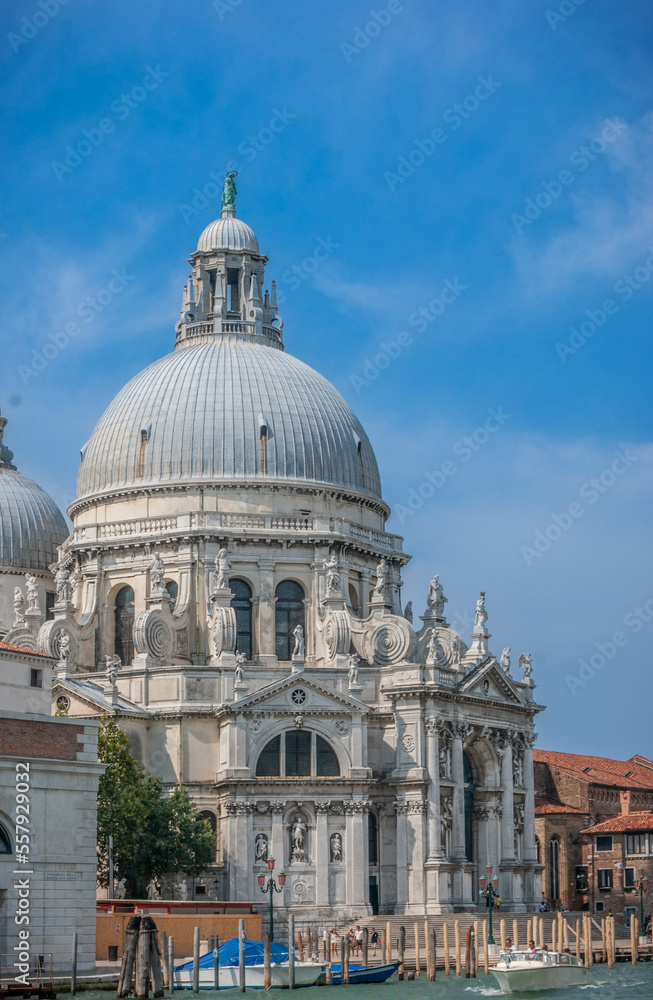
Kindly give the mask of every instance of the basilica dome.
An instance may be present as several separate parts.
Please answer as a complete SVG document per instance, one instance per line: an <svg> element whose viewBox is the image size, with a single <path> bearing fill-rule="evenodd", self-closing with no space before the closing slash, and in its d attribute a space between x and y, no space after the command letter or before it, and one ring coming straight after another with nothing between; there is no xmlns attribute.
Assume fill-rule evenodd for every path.
<svg viewBox="0 0 653 1000"><path fill-rule="evenodd" d="M19 473L12 464L13 454L1 441L7 419L0 417L0 567L24 570L47 570L51 564L57 560L57 547L65 541L69 533L64 517L50 496L33 481Z"/></svg>
<svg viewBox="0 0 653 1000"><path fill-rule="evenodd" d="M206 252L218 250L245 251L259 254L259 243L252 229L241 220L230 215L226 215L213 222L206 227L199 238L197 250L201 252Z"/></svg>
<svg viewBox="0 0 653 1000"><path fill-rule="evenodd" d="M125 386L102 415L83 453L76 499L168 484L205 483L281 482L328 485L350 489L379 499L381 495L379 473L372 447L358 419L338 391L323 377L293 356L249 340L223 337L207 343L189 345L153 363Z"/></svg>

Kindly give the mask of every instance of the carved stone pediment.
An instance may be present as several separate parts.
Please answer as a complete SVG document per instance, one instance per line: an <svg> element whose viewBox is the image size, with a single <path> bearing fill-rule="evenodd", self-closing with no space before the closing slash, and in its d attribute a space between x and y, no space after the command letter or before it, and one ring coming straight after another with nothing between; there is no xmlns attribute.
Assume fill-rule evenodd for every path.
<svg viewBox="0 0 653 1000"><path fill-rule="evenodd" d="M524 703L519 691L505 672L493 658L489 658L468 673L457 686L458 691L471 696L520 705Z"/></svg>
<svg viewBox="0 0 653 1000"><path fill-rule="evenodd" d="M368 713L368 708L359 701L328 686L311 676L306 674L288 676L264 687L238 701L231 706L218 709L217 714L231 710L256 716L262 711L279 715L288 715L294 718L300 712L303 718L313 715L360 715Z"/></svg>

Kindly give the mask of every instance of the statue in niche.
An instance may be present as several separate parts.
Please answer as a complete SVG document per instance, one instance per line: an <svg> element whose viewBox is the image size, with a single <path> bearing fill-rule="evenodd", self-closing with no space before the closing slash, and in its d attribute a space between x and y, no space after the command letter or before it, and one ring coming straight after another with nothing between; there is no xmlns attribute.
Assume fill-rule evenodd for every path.
<svg viewBox="0 0 653 1000"><path fill-rule="evenodd" d="M476 604L476 608L474 626L474 632L481 631L485 628L488 617L485 605L485 592L481 592Z"/></svg>
<svg viewBox="0 0 653 1000"><path fill-rule="evenodd" d="M430 584L427 599L427 603L429 611L436 615L441 616L444 614L444 604L447 603L447 599L444 595L442 586L439 580L439 576L435 575Z"/></svg>
<svg viewBox="0 0 653 1000"><path fill-rule="evenodd" d="M348 655L347 663L348 669L348 682L350 687L353 686L358 685L358 675L360 659L358 655L354 653Z"/></svg>
<svg viewBox="0 0 653 1000"><path fill-rule="evenodd" d="M374 588L373 595L375 597L383 597L386 589L389 568L388 563L383 557L376 567L376 584Z"/></svg>
<svg viewBox="0 0 653 1000"><path fill-rule="evenodd" d="M161 897L159 888L156 881L153 876L147 886L147 898L150 900L159 900Z"/></svg>
<svg viewBox="0 0 653 1000"><path fill-rule="evenodd" d="M332 554L329 559L324 561L323 565L326 572L326 588L327 592L336 592L340 590L340 574L338 560L335 554Z"/></svg>
<svg viewBox="0 0 653 1000"><path fill-rule="evenodd" d="M55 579L56 599L57 603L69 603L72 599L72 584L70 578L70 570L66 567L64 563L59 563L56 568Z"/></svg>
<svg viewBox="0 0 653 1000"><path fill-rule="evenodd" d="M455 635L452 640L451 646L452 654L452 666L455 668L459 668L461 663L462 649L462 641L459 636Z"/></svg>
<svg viewBox="0 0 653 1000"><path fill-rule="evenodd" d="M330 857L332 862L341 862L343 859L343 849L342 838L339 833L333 833L330 838Z"/></svg>
<svg viewBox="0 0 653 1000"><path fill-rule="evenodd" d="M260 832L255 839L255 862L266 862L268 858L268 839L266 835Z"/></svg>
<svg viewBox="0 0 653 1000"><path fill-rule="evenodd" d="M35 613L39 615L40 611L38 593L38 586L36 578L32 575L28 573L25 576L26 585L27 605L26 609L28 613Z"/></svg>
<svg viewBox="0 0 653 1000"><path fill-rule="evenodd" d="M519 666L524 672L524 681L529 681L532 677L532 653L522 653L519 658Z"/></svg>
<svg viewBox="0 0 653 1000"><path fill-rule="evenodd" d="M412 601L408 601L405 608L404 613L404 618L411 624L413 623L414 619Z"/></svg>
<svg viewBox="0 0 653 1000"><path fill-rule="evenodd" d="M431 629L429 635L427 647L427 662L435 662L438 658L438 651L439 653L437 638L437 634L435 629Z"/></svg>
<svg viewBox="0 0 653 1000"><path fill-rule="evenodd" d="M235 200L237 193L234 177L239 173L236 171L229 171L226 176L223 187L222 204L223 208L235 208Z"/></svg>
<svg viewBox="0 0 653 1000"><path fill-rule="evenodd" d="M452 817L453 813L451 796L446 796L441 798L441 846L442 852L446 855L448 852L447 847L449 834L452 824Z"/></svg>
<svg viewBox="0 0 653 1000"><path fill-rule="evenodd" d="M228 554L226 546L222 546L218 554L215 559L215 590L228 589L230 576L232 571L232 566Z"/></svg>
<svg viewBox="0 0 653 1000"><path fill-rule="evenodd" d="M126 895L126 878L123 877L118 880L115 890L114 894L114 898L118 900L124 900Z"/></svg>
<svg viewBox="0 0 653 1000"><path fill-rule="evenodd" d="M162 558L158 552L155 552L149 565L151 591L153 595L159 595L163 593L165 589L165 565Z"/></svg>
<svg viewBox="0 0 653 1000"><path fill-rule="evenodd" d="M14 616L13 625L18 626L24 624L23 607L25 602L23 592L19 587L14 587L14 593L13 604Z"/></svg>
<svg viewBox="0 0 653 1000"><path fill-rule="evenodd" d="M307 859L305 849L305 843L307 828L302 816L298 814L295 818L294 822L291 828L291 861L296 861L305 862Z"/></svg>
<svg viewBox="0 0 653 1000"><path fill-rule="evenodd" d="M234 677L236 685L244 683L244 666L247 660L246 654L243 652L236 652L235 659L236 661Z"/></svg>
<svg viewBox="0 0 653 1000"><path fill-rule="evenodd" d="M502 652L500 661L503 669L506 674L510 673L511 658L510 655L511 651L511 647L505 647Z"/></svg>
<svg viewBox="0 0 653 1000"><path fill-rule="evenodd" d="M293 631L295 641L292 656L294 657L303 658L305 655L305 645L304 630L302 624L297 624Z"/></svg>
<svg viewBox="0 0 653 1000"><path fill-rule="evenodd" d="M441 778L449 778L450 772L450 752L448 740L441 738L439 745L439 769Z"/></svg>

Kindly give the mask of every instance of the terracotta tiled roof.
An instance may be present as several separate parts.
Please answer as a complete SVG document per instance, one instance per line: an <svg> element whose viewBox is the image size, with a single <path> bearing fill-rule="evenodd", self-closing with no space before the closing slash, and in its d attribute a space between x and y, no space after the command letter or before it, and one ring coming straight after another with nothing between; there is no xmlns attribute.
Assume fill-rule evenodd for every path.
<svg viewBox="0 0 653 1000"><path fill-rule="evenodd" d="M47 655L27 648L4 642L0 640L0 651L2 651L25 654L42 657L49 658Z"/></svg>
<svg viewBox="0 0 653 1000"><path fill-rule="evenodd" d="M653 811L642 811L631 813L627 815L618 815L580 832L593 835L596 834L618 832L649 831L653 831Z"/></svg>
<svg viewBox="0 0 653 1000"><path fill-rule="evenodd" d="M579 814L583 813L580 809L542 798L535 797L535 815L556 814L568 814L566 813Z"/></svg>
<svg viewBox="0 0 653 1000"><path fill-rule="evenodd" d="M653 761L649 760L641 755L637 755L626 761L621 761L600 757L571 754L537 749L533 751L534 761L548 764L585 782L621 788L640 788L653 789Z"/></svg>

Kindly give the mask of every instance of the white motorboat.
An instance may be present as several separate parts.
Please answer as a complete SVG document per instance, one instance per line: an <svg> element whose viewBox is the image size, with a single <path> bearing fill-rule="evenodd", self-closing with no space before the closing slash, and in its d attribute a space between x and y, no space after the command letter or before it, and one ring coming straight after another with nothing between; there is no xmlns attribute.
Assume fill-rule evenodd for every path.
<svg viewBox="0 0 653 1000"><path fill-rule="evenodd" d="M239 974L240 949L238 939L232 938L221 945L217 954L219 979L219 988L238 988L240 983ZM264 950L261 942L243 939L245 970L245 988L264 989ZM288 988L289 982L288 949L274 941L271 945L271 987ZM325 966L314 962L303 962L295 958L295 987L314 985ZM216 952L208 951L199 958L199 988L204 989L214 989ZM193 984L193 960L174 967L174 984L176 989L191 989Z"/></svg>
<svg viewBox="0 0 653 1000"><path fill-rule="evenodd" d="M295 987L314 985L324 968L323 964L305 963L295 961ZM264 964L248 964L245 968L245 983L247 988L264 989ZM239 988L239 966L219 967L219 988ZM271 964L271 987L287 988L289 983L289 969L287 961L285 964ZM176 969L174 975L176 989L192 989L192 968L190 969ZM214 989L214 968L200 968L199 983L200 989Z"/></svg>
<svg viewBox="0 0 653 1000"><path fill-rule="evenodd" d="M577 957L567 952L550 952L538 949L533 952L529 951L501 951L497 966L490 970L494 976L502 992L507 993L537 991L583 985L587 982L588 971Z"/></svg>

